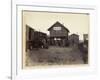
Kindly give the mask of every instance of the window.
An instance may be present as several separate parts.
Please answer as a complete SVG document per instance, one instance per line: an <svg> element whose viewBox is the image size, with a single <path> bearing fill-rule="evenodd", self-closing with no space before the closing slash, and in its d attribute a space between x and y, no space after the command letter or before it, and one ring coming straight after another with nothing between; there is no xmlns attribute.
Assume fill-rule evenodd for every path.
<svg viewBox="0 0 100 80"><path fill-rule="evenodd" d="M53 30L61 30L61 27L54 27Z"/></svg>

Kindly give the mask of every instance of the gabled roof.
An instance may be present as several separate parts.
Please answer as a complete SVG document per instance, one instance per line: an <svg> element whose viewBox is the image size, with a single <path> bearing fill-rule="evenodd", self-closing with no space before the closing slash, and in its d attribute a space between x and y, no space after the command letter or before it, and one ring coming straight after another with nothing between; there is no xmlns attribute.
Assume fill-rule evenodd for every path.
<svg viewBox="0 0 100 80"><path fill-rule="evenodd" d="M50 30L50 29L56 25L58 25L64 28L69 32L70 32L64 25L57 21L57 22L52 25L48 30L49 32Z"/></svg>
<svg viewBox="0 0 100 80"><path fill-rule="evenodd" d="M75 35L73 36L78 36L80 35L74 33L69 36Z"/></svg>
<svg viewBox="0 0 100 80"><path fill-rule="evenodd" d="M36 30L34 29L30 26L26 24L26 27L31 28L29 29Z"/></svg>

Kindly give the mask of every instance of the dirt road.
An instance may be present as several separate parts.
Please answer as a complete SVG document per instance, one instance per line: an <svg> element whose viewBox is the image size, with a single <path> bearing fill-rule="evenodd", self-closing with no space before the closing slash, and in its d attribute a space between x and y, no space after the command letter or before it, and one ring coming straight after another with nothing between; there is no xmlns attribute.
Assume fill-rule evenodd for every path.
<svg viewBox="0 0 100 80"><path fill-rule="evenodd" d="M62 64L60 65L65 64L63 65L72 64L83 64L83 59L82 61L81 52L77 49L79 48L71 47L58 47L52 46L47 49L37 49L39 50L35 49L31 51L28 51L27 54L26 65L28 66L43 65L55 65L55 64L59 65Z"/></svg>

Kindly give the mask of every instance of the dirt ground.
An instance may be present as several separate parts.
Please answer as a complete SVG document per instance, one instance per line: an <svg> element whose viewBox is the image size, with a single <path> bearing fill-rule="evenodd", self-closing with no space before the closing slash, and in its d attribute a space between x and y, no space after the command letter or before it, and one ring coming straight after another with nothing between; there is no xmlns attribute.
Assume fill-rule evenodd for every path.
<svg viewBox="0 0 100 80"><path fill-rule="evenodd" d="M82 59L81 54L82 54L77 47L61 47L51 46L47 49L37 49L39 50L35 49L31 50L32 51L28 50L26 56L26 66L31 66L46 65L61 65L76 64L84 64Z"/></svg>

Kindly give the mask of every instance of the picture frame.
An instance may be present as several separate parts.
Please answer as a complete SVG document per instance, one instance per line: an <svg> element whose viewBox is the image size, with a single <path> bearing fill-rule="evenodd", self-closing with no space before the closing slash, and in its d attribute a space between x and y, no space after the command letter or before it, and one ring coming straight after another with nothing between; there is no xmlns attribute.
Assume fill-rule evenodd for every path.
<svg viewBox="0 0 100 80"><path fill-rule="evenodd" d="M59 5L61 4L56 5L48 4L44 5L44 4L39 5L35 4L24 4L12 3L12 35L12 50L11 57L12 55L11 62L11 79L14 80L31 80L36 79L34 80L47 79L64 79L75 80L73 79L82 80L87 79L91 79L97 75L97 54L93 54L96 53L96 48L95 44L96 38L95 39L96 31L96 27L95 29L96 23L96 11L95 7L90 6L86 6L66 5ZM25 10L40 11L57 12L61 12L78 13L88 13L90 17L89 35L89 55L89 64L85 66L73 66L73 65L62 67L54 67L48 68L39 67L24 69L22 67L23 63L22 58L23 58L22 49L22 17L22 11Z"/></svg>

